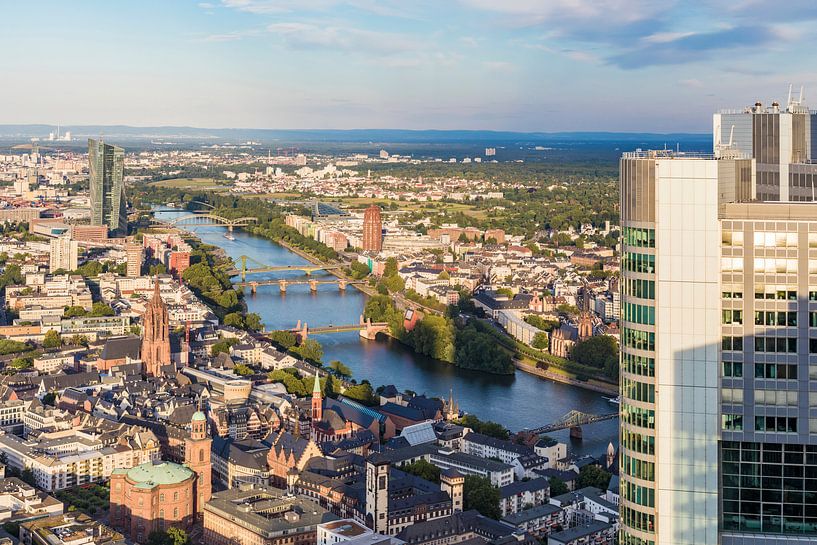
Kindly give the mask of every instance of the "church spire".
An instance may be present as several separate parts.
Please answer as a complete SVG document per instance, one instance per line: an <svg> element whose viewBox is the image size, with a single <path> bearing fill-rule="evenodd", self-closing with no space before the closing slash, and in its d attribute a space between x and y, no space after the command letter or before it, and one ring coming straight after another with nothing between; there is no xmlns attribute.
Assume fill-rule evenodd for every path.
<svg viewBox="0 0 817 545"><path fill-rule="evenodd" d="M318 422L322 421L322 407L323 405L321 388L319 375L316 371L313 388L312 399L312 411L311 411L313 430L314 430Z"/></svg>

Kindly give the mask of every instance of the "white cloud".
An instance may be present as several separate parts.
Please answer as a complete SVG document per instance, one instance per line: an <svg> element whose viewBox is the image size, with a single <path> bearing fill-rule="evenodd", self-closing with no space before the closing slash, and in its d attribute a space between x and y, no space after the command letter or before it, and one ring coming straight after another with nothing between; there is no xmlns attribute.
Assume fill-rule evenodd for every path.
<svg viewBox="0 0 817 545"><path fill-rule="evenodd" d="M485 61L481 64L486 70L494 72L499 72L508 73L513 71L517 68L514 64L506 61Z"/></svg>
<svg viewBox="0 0 817 545"><path fill-rule="evenodd" d="M291 22L269 24L266 29L271 33L278 36L290 47L297 49L327 49L339 51L364 51L375 56L386 55L419 49L423 46L415 40L403 34L379 32L353 28L332 26L321 26L309 23Z"/></svg>
<svg viewBox="0 0 817 545"><path fill-rule="evenodd" d="M695 88L695 89L704 87L704 83L698 79L694 78L684 79L679 81L678 83L683 86L689 88Z"/></svg>

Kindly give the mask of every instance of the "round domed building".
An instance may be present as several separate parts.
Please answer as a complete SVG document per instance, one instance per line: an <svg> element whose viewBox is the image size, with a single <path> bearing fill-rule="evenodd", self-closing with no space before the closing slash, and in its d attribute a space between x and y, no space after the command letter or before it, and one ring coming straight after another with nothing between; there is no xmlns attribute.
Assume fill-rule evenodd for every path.
<svg viewBox="0 0 817 545"><path fill-rule="evenodd" d="M190 437L185 440L185 464L163 461L148 462L131 468L115 469L111 475L110 490L110 521L112 525L125 531L133 541L144 542L153 530L164 530L172 526L189 529L211 495L211 469L210 454L211 440L207 435L207 418L200 410L192 416Z"/></svg>

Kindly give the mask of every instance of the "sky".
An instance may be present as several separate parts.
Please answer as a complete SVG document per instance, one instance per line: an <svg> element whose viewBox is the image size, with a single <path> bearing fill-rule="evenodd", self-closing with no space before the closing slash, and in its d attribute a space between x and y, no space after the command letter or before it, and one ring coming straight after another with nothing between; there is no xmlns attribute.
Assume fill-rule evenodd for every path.
<svg viewBox="0 0 817 545"><path fill-rule="evenodd" d="M35 3L5 0L0 5L0 123L172 125L220 128L340 128L465 129L553 132L568 131L705 132L711 130L711 113L722 108L741 108L757 100L786 102L789 84L805 87L806 102L817 108L817 1L789 0L783 4L764 0L239 0L39 1Z"/></svg>

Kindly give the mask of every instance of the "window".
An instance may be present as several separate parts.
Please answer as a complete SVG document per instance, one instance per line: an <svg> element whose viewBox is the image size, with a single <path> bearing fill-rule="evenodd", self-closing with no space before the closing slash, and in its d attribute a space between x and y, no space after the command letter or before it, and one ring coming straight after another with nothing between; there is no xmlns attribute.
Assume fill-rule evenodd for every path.
<svg viewBox="0 0 817 545"><path fill-rule="evenodd" d="M743 337L738 337L724 336L722 339L722 349L725 351L743 351Z"/></svg>
<svg viewBox="0 0 817 545"><path fill-rule="evenodd" d="M175 519L178 519L179 515L179 513L178 508L174 508L173 515Z"/></svg>
<svg viewBox="0 0 817 545"><path fill-rule="evenodd" d="M723 403L742 404L743 402L743 389L737 388L723 388L721 391L721 398Z"/></svg>
<svg viewBox="0 0 817 545"><path fill-rule="evenodd" d="M638 247L651 248L655 247L655 229L649 229L626 227L622 227L622 242L627 245Z"/></svg>
<svg viewBox="0 0 817 545"><path fill-rule="evenodd" d="M736 231L722 230L722 246L729 246L742 247L744 242L744 237L742 231Z"/></svg>
<svg viewBox="0 0 817 545"><path fill-rule="evenodd" d="M723 272L742 272L744 267L744 259L741 257L722 257L722 261L721 268Z"/></svg>
<svg viewBox="0 0 817 545"><path fill-rule="evenodd" d="M655 299L655 282L652 280L648 280L632 278L625 278L624 280L623 287L624 295L646 299Z"/></svg>
<svg viewBox="0 0 817 545"><path fill-rule="evenodd" d="M764 432L787 433L797 433L797 417L791 417L759 416L755 416L755 431Z"/></svg>
<svg viewBox="0 0 817 545"><path fill-rule="evenodd" d="M722 314L722 323L726 325L733 324L743 324L742 310L723 309Z"/></svg>
<svg viewBox="0 0 817 545"><path fill-rule="evenodd" d="M788 406L798 406L798 391L772 390L756 390L754 393L755 403L759 405Z"/></svg>
<svg viewBox="0 0 817 545"><path fill-rule="evenodd" d="M623 320L640 324L651 325L655 325L655 311L654 307L647 305L640 305L626 302L622 304L623 316Z"/></svg>
<svg viewBox="0 0 817 545"><path fill-rule="evenodd" d="M655 351L655 334L652 332L641 331L625 327L622 333L622 344L626 347L642 350Z"/></svg>
<svg viewBox="0 0 817 545"><path fill-rule="evenodd" d="M761 337L759 336L754 338L754 351L757 352L782 353L797 353L797 337Z"/></svg>
<svg viewBox="0 0 817 545"><path fill-rule="evenodd" d="M733 414L722 414L722 430L731 431L743 431L743 415Z"/></svg>
<svg viewBox="0 0 817 545"><path fill-rule="evenodd" d="M743 378L743 363L737 362L724 361L722 364L722 377Z"/></svg>
<svg viewBox="0 0 817 545"><path fill-rule="evenodd" d="M633 272L651 274L655 273L655 256L651 254L644 254L628 252L625 252L622 258L621 266L622 270Z"/></svg>
<svg viewBox="0 0 817 545"><path fill-rule="evenodd" d="M174 492L174 501L178 501L179 497L178 491Z"/></svg>
<svg viewBox="0 0 817 545"><path fill-rule="evenodd" d="M162 503L165 502L165 495L164 493L160 493L159 497L159 501Z"/></svg>
<svg viewBox="0 0 817 545"><path fill-rule="evenodd" d="M796 380L798 375L796 364L771 364L755 363L755 378L772 379L781 379Z"/></svg>
<svg viewBox="0 0 817 545"><path fill-rule="evenodd" d="M755 325L780 326L797 326L797 311L755 311L755 317L754 319Z"/></svg>

